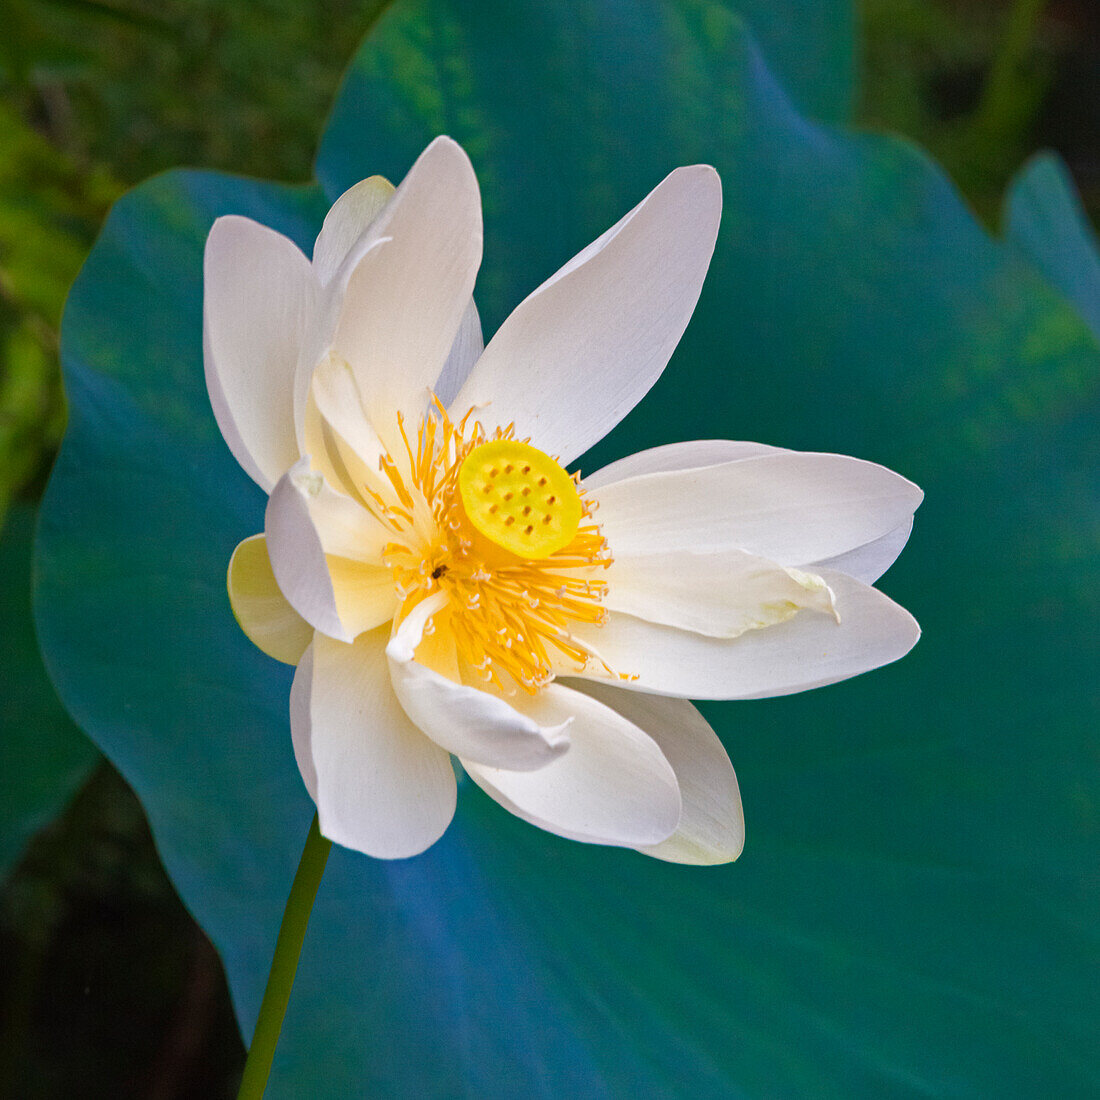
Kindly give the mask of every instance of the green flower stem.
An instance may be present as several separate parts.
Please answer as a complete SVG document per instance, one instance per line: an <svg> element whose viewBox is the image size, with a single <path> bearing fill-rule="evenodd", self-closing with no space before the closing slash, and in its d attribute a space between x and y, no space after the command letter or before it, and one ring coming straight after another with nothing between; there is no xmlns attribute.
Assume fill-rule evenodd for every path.
<svg viewBox="0 0 1100 1100"><path fill-rule="evenodd" d="M305 935L315 898L322 878L332 843L320 835L316 814L311 825L286 906L277 941L273 960L238 1095L238 1100L260 1100L264 1093L294 980Z"/></svg>

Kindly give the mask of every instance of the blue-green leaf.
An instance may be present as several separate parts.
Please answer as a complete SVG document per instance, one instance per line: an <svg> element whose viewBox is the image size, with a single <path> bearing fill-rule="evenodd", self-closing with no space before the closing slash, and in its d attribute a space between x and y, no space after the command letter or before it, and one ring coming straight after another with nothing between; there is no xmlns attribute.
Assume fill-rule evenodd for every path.
<svg viewBox="0 0 1100 1100"><path fill-rule="evenodd" d="M702 14L704 35L709 25L713 41L721 41L727 11L735 12L745 19L763 52L766 62L798 106L812 118L834 122L848 121L855 100L857 32L856 5L850 0L709 0L709 7L692 0L679 6L689 10L695 6Z"/></svg>
<svg viewBox="0 0 1100 1100"><path fill-rule="evenodd" d="M1005 231L1008 240L1075 304L1094 332L1100 337L1100 255L1095 234L1088 220L1068 171L1056 154L1046 153L1035 156L1011 183L1006 206Z"/></svg>
<svg viewBox="0 0 1100 1100"><path fill-rule="evenodd" d="M201 352L202 248L215 216L242 211L306 244L316 234L324 204L314 189L278 187L206 173L169 173L151 181L117 203L69 298L62 326L62 362L70 408L69 428L42 506L37 559L39 637L55 682L75 719L89 732L142 799L165 864L179 892L221 951L244 1019L254 1016L310 812L287 741L287 671L242 642L227 605L224 570L236 541L260 527L264 496L241 472L222 441L206 399Z"/></svg>
<svg viewBox="0 0 1100 1100"><path fill-rule="evenodd" d="M0 879L7 873L23 852L27 840L58 813L90 771L98 756L93 745L73 724L64 711L42 665L31 617L31 559L34 512L29 506L17 505L7 514L0 539L0 666L3 670L5 687L0 695L0 744L3 763L0 767Z"/></svg>
<svg viewBox="0 0 1100 1100"><path fill-rule="evenodd" d="M477 290L489 332L527 291L632 205L675 164L707 159L723 173L727 210L711 275L684 343L655 391L584 465L670 439L723 436L856 454L893 465L929 491L912 543L883 586L922 619L926 638L901 665L807 696L706 708L739 767L749 840L737 865L697 870L555 839L515 820L465 784L452 830L422 858L392 864L334 851L317 902L269 1096L462 1096L1082 1095L1100 1086L1092 1050L1100 1016L1096 963L1097 699L1092 691L1100 597L1095 429L1100 393L1100 351L1075 310L1012 250L987 237L940 174L906 144L813 126L790 104L738 23L714 5L633 0L589 6L581 35L572 4L515 3L484 34L479 6L436 0L393 7L354 64L317 165L328 196L374 170L398 177L437 129L447 129L470 149L485 193L487 258ZM40 545L39 624L64 699L141 795L172 879L221 950L246 1033L255 1015L282 906L312 811L293 767L286 717L287 675L240 636L224 598L224 567L235 540L260 528L263 501L219 441L200 381L201 249L212 217L233 209L308 242L323 208L316 194L191 173L149 182L118 205L70 300L63 341L73 421L46 500Z"/></svg>

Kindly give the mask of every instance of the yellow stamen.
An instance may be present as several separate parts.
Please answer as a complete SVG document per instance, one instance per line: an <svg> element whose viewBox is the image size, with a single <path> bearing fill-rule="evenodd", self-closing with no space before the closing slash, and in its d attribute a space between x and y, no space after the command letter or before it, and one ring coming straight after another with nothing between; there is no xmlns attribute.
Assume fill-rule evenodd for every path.
<svg viewBox="0 0 1100 1100"><path fill-rule="evenodd" d="M601 605L608 586L593 576L612 562L598 526L584 522L593 509L577 478L566 473L554 459L515 437L514 425L495 431L490 439L468 413L456 426L437 401L412 438L398 418L404 454L382 456L379 465L386 491L364 486L364 501L395 536L382 553L400 598L399 621L424 599L440 591L448 595L447 605L433 616L426 632L444 631L451 636L463 674L503 692L513 691L516 684L534 695L564 662L579 671L594 655L570 631L577 624L601 624L607 614Z"/></svg>

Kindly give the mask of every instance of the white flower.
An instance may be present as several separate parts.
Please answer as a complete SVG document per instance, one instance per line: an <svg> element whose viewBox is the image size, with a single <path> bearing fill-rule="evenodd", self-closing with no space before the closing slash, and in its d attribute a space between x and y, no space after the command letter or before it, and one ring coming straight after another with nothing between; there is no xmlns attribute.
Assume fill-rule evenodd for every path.
<svg viewBox="0 0 1100 1100"><path fill-rule="evenodd" d="M219 218L206 247L204 340L208 389L221 432L241 465L270 496L263 533L242 542L229 564L229 598L243 630L267 654L298 666L290 699L294 750L326 837L374 856L403 858L424 850L443 834L457 805L452 753L476 784L512 813L565 838L634 848L666 860L716 864L738 857L744 823L734 771L717 737L687 698L744 699L794 692L847 678L901 657L919 637L914 619L871 586L905 544L921 492L889 469L855 459L724 440L674 444L635 455L581 479L562 469L607 433L656 382L689 321L714 248L722 204L718 176L706 165L681 168L520 304L484 349L472 296L482 243L480 198L472 167L458 144L440 137L422 154L397 190L376 176L341 196L326 218L310 262L287 238L244 217Z"/></svg>

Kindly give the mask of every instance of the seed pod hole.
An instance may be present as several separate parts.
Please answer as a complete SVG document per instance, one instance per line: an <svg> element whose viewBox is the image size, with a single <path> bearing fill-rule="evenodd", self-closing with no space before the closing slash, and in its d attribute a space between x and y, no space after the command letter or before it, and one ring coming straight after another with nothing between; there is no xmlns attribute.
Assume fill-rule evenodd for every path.
<svg viewBox="0 0 1100 1100"><path fill-rule="evenodd" d="M543 560L572 542L584 512L584 508L572 477L549 455L524 442L508 439L496 439L477 445L465 457L460 467L458 477L462 506L473 528L500 547L524 558Z"/></svg>

